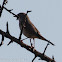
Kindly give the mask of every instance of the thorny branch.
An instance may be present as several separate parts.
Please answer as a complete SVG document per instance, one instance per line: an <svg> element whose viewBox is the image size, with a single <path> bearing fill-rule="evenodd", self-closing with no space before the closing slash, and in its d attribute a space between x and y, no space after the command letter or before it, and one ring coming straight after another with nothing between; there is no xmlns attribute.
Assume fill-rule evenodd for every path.
<svg viewBox="0 0 62 62"><path fill-rule="evenodd" d="M6 11L7 11L18 18L18 16L12 12L11 11L13 10L8 10L7 8L3 6Z"/></svg>
<svg viewBox="0 0 62 62"><path fill-rule="evenodd" d="M4 5L9 1L5 0L4 0L2 6L1 8L0 6L0 17L1 17Z"/></svg>
<svg viewBox="0 0 62 62"><path fill-rule="evenodd" d="M34 52L31 47L32 46L26 45L26 44L21 41L23 40L20 40L14 37L9 34L4 32L5 31L0 30L0 34L6 37L7 38L11 39L12 40L18 44L22 47L23 47L34 54L35 55L39 57L43 60L48 61L49 61L53 62L51 61L55 62L56 61L52 59L45 55L42 54L44 53L41 53L34 49Z"/></svg>

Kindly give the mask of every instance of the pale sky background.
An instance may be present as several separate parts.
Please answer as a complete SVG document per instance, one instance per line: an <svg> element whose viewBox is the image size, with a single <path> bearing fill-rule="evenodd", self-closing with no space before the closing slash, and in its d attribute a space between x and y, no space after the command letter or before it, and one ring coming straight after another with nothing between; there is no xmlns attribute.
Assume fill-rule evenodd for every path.
<svg viewBox="0 0 62 62"><path fill-rule="evenodd" d="M43 36L55 44L55 46L49 45L45 54L51 58L53 55L55 58L56 62L61 62L62 60L62 0L8 0L8 4L5 6L9 9L13 9L12 13L13 11L16 15L17 14L21 12L25 12L25 14L27 10L32 10L32 12L28 14L29 17L31 21L37 28ZM31 62L34 57L34 55L30 52L25 49L20 47L19 45L14 42L8 46L7 45L10 40L7 38L5 38L4 43L0 48L0 62ZM15 19L17 18L14 18L12 14L9 13L5 10L3 10L2 17L0 19L0 29L6 32L6 23L8 20L9 26L9 30L11 35L16 37L17 38L18 38L20 33L19 24L18 20ZM39 52L43 52L45 47L47 43L48 42L46 42L42 40L36 39L35 42L35 49L39 51ZM37 60L40 58L38 57L37 57L34 62L44 62L46 61ZM28 39L24 41L23 42L25 43L29 45L30 45L29 39ZM23 36L22 34L22 38L25 38L24 34ZM2 0L0 0L0 5L2 2ZM0 36L0 42L1 40L1 34Z"/></svg>

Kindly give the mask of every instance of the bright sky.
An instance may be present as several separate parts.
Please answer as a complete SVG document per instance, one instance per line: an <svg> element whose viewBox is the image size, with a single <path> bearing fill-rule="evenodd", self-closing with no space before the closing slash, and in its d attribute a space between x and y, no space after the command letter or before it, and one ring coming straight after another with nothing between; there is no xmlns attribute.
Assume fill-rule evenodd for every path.
<svg viewBox="0 0 62 62"><path fill-rule="evenodd" d="M62 0L8 0L8 4L5 6L9 9L13 9L12 13L13 11L16 15L17 14L21 12L25 12L25 14L27 10L32 10L32 12L28 14L29 17L31 21L37 28L40 32L41 34L42 35L49 40L55 44L55 46L50 45L47 49L46 53L45 54L50 57L54 56L56 61L57 62L61 62L62 60L62 48L61 50L62 44ZM8 46L7 45L10 40L6 38L5 37L4 43L0 48L0 62L31 62L34 57L34 55L30 52L25 49L20 47L18 44L14 43L13 43ZM17 21L16 18L14 18L12 14L9 13L5 10L3 10L2 17L0 19L0 29L4 31L6 31L6 23L8 20L9 26L9 30L11 35L17 37L18 39L20 32L18 19ZM41 52L43 52L45 47L47 43L48 42L46 42L42 40L36 39L35 42L35 49ZM29 45L30 45L29 39L28 39L24 41L23 42L25 43ZM37 57L34 62L41 62L40 60L38 60L39 58ZM0 0L0 4L2 4L2 0ZM22 34L22 38L25 38L24 34L23 36ZM0 36L0 42L1 40L1 34ZM46 61L42 61L43 62L44 62Z"/></svg>

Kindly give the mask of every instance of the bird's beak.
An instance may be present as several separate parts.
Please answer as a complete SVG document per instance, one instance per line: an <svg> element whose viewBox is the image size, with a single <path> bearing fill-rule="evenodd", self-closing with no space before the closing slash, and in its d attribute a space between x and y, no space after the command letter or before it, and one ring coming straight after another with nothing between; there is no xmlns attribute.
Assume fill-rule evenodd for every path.
<svg viewBox="0 0 62 62"><path fill-rule="evenodd" d="M18 18L16 19L17 21L19 17L18 16L18 15L14 15L14 17Z"/></svg>

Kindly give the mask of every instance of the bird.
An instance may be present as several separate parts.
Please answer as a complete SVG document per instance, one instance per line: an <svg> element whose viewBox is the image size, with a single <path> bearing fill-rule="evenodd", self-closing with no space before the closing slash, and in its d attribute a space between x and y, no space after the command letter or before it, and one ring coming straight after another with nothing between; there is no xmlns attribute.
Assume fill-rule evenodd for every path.
<svg viewBox="0 0 62 62"><path fill-rule="evenodd" d="M23 26L23 32L22 32L26 37L34 40L36 38L46 41L51 44L54 45L54 44L42 36L38 30L30 20L27 14L25 13L18 13L17 15L18 17L17 18L19 21L19 26L21 31Z"/></svg>

